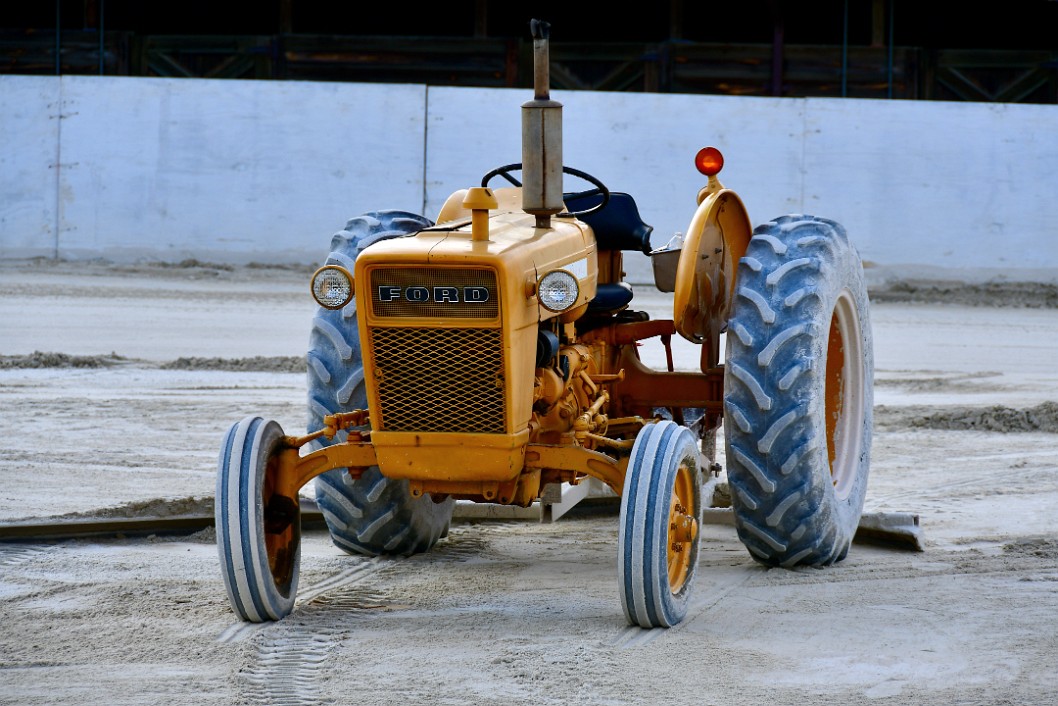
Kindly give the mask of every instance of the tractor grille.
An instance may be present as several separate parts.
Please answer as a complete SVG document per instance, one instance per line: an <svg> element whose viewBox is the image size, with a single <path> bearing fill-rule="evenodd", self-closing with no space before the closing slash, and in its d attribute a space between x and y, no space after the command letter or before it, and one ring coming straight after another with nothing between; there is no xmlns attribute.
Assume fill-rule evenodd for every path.
<svg viewBox="0 0 1058 706"><path fill-rule="evenodd" d="M499 303L495 272L491 270L447 267L385 267L375 269L370 273L373 314L377 317L400 317L494 319L498 317Z"/></svg>
<svg viewBox="0 0 1058 706"><path fill-rule="evenodd" d="M382 431L504 433L506 429L504 361L502 351L502 329L439 329L378 327L371 330L376 384L382 418L376 422Z"/></svg>

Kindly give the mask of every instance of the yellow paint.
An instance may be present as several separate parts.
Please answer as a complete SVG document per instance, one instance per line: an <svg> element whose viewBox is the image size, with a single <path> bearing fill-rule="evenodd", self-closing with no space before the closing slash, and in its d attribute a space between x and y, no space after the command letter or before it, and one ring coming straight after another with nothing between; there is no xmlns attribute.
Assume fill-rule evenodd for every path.
<svg viewBox="0 0 1058 706"><path fill-rule="evenodd" d="M681 465L675 477L671 501L667 542L668 578L670 591L674 594L678 593L685 584L691 568L692 555L691 542L697 537L698 527L695 517L696 511L694 505L694 485L697 481L693 470L685 465Z"/></svg>
<svg viewBox="0 0 1058 706"><path fill-rule="evenodd" d="M594 233L580 221L555 219L550 229L537 229L533 215L499 209L488 219L488 240L474 239L474 226L455 218L448 225L426 230L413 237L383 241L366 250L356 261L357 302L369 409L379 467L387 477L454 482L506 481L522 472L524 447L528 441L534 396L536 343L540 323L560 316L543 308L526 283L555 268L577 272L581 293L573 309L583 309L595 295L597 279ZM471 329L497 332L498 347L490 352L460 350L459 356L489 355L482 365L495 365L498 392L502 394L506 424L494 434L389 431L379 394L390 372L384 368L372 343L372 332L383 329L408 332ZM373 273L393 267L405 270L416 267L455 274L469 269L493 272L496 284L495 296L503 303L492 317L450 316L383 316L371 306ZM461 196L460 205L479 206L480 191L469 190ZM452 351L426 349L415 349L415 355L444 357ZM512 203L512 190L501 190L504 204ZM459 400L452 400L451 415L458 415ZM458 216L450 200L445 209Z"/></svg>
<svg viewBox="0 0 1058 706"><path fill-rule="evenodd" d="M471 211L472 217L472 241L489 241L489 211L498 208L498 201L490 189L483 187L474 187L467 191L462 207Z"/></svg>
<svg viewBox="0 0 1058 706"><path fill-rule="evenodd" d="M702 198L688 228L677 269L674 297L674 319L676 331L690 341L718 346L720 327L726 322L734 295L738 262L745 253L752 234L752 227L741 199L731 190L723 188L713 176L709 185L702 192Z"/></svg>
<svg viewBox="0 0 1058 706"><path fill-rule="evenodd" d="M592 229L576 219L552 218L548 227L539 227L536 218L521 211L522 189L466 189L455 192L440 210L438 225L411 236L378 242L357 258L353 277L369 409L328 418L321 433L287 441L291 448L279 455L277 485L290 496L316 475L335 468L348 468L354 477L373 464L387 477L408 480L411 492L525 506L538 499L544 485L596 477L620 495L631 445L657 405L704 407L718 421L722 394L716 360L719 331L730 305L738 260L744 253L752 232L741 200L713 177L701 193L677 272L676 321L621 324L596 329L578 337L576 325L601 281L619 281L621 254L599 257ZM703 373L662 373L646 369L633 353L639 339L676 332L703 343ZM693 474L681 471L675 490L670 547L670 583L677 591L687 574L686 553L673 548L690 543L698 528L688 511ZM579 298L566 312L549 312L537 299L537 282L547 272L560 269L575 275L581 288ZM541 328L549 329L560 339L560 370L536 367L537 338ZM349 440L299 457L295 448L322 434L326 436L370 422L371 432L350 431ZM450 390L424 403L421 378L429 378L428 390Z"/></svg>

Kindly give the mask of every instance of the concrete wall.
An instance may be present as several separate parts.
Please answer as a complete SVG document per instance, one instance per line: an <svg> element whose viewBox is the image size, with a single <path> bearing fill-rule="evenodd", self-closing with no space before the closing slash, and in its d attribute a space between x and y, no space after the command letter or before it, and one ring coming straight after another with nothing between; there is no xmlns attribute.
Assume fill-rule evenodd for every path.
<svg viewBox="0 0 1058 706"><path fill-rule="evenodd" d="M387 204L418 211L422 204L426 89L422 86L353 85L317 83L79 77L48 78L0 76L0 257L57 256L74 259L98 257L121 261L134 259L305 262L319 260L326 252L330 236L351 215Z"/></svg>
<svg viewBox="0 0 1058 706"><path fill-rule="evenodd" d="M305 262L321 259L331 234L350 216L376 208L399 208L434 215L450 192L476 183L488 168L520 160L520 104L529 97L525 91L384 85L117 78L0 76L0 258L51 257L77 258ZM720 147L727 158L722 180L740 192L755 223L792 211L813 213L843 222L866 261L892 269L940 268L954 272L973 270L1016 279L1054 278L1058 263L1058 106L815 99L782 99L614 93L555 92L565 106L565 163L595 174L612 188L634 194L658 244L687 226L702 179L690 164L696 150L709 143Z"/></svg>

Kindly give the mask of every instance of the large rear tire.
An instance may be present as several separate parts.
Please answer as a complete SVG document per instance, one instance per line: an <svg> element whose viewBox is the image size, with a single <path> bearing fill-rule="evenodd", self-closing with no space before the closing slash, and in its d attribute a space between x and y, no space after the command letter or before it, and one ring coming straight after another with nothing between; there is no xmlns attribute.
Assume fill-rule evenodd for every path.
<svg viewBox="0 0 1058 706"><path fill-rule="evenodd" d="M300 510L297 497L292 498L275 491L276 455L282 448L283 431L277 422L256 417L248 417L230 427L223 443L219 459L215 506L217 542L224 581L232 608L243 620L257 622L280 619L290 613L294 605L300 569Z"/></svg>
<svg viewBox="0 0 1058 706"><path fill-rule="evenodd" d="M701 502L698 440L691 431L670 421L660 421L644 428L637 436L631 454L621 505L618 544L618 586L625 615L630 624L646 628L670 627L679 623L686 615L691 588L696 574L700 541Z"/></svg>
<svg viewBox="0 0 1058 706"><path fill-rule="evenodd" d="M315 482L316 497L334 543L347 552L371 556L386 554L408 555L430 549L447 530L454 503L451 499L436 503L429 495L414 499L409 493L407 481L390 480L381 475L378 467L371 467L358 479L351 478L346 469L333 470L318 476ZM367 408L355 299L341 310L333 311L321 308L314 317L308 352L308 432L321 429L324 415ZM354 218L331 241L332 250L325 263L341 265L352 271L356 257L367 247L382 240L403 236L433 225L422 216L400 211L377 211ZM344 441L346 432L341 432L332 442L321 439L313 445Z"/></svg>
<svg viewBox="0 0 1058 706"><path fill-rule="evenodd" d="M758 227L738 268L738 285L728 330L725 369L725 431L728 474L739 537L755 559L770 566L827 565L845 558L858 524L867 487L872 431L873 350L867 296L859 257L839 223L809 216L785 216Z"/></svg>

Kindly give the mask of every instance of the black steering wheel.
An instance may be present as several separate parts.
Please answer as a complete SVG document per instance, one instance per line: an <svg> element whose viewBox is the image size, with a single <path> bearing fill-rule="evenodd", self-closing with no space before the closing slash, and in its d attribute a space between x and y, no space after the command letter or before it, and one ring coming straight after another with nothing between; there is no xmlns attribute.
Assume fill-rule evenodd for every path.
<svg viewBox="0 0 1058 706"><path fill-rule="evenodd" d="M563 195L565 199L574 200L598 194L603 195L600 203L588 209L574 212L563 212L555 215L562 218L575 218L596 212L605 207L610 199L610 191L599 179L585 172L569 167L562 167L563 173L579 178L592 184L595 188ZM481 186L486 188L492 179L498 176L503 178L516 187L522 187L522 183L512 176L511 172L522 170L522 163L514 163L495 168L488 173L481 179Z"/></svg>

